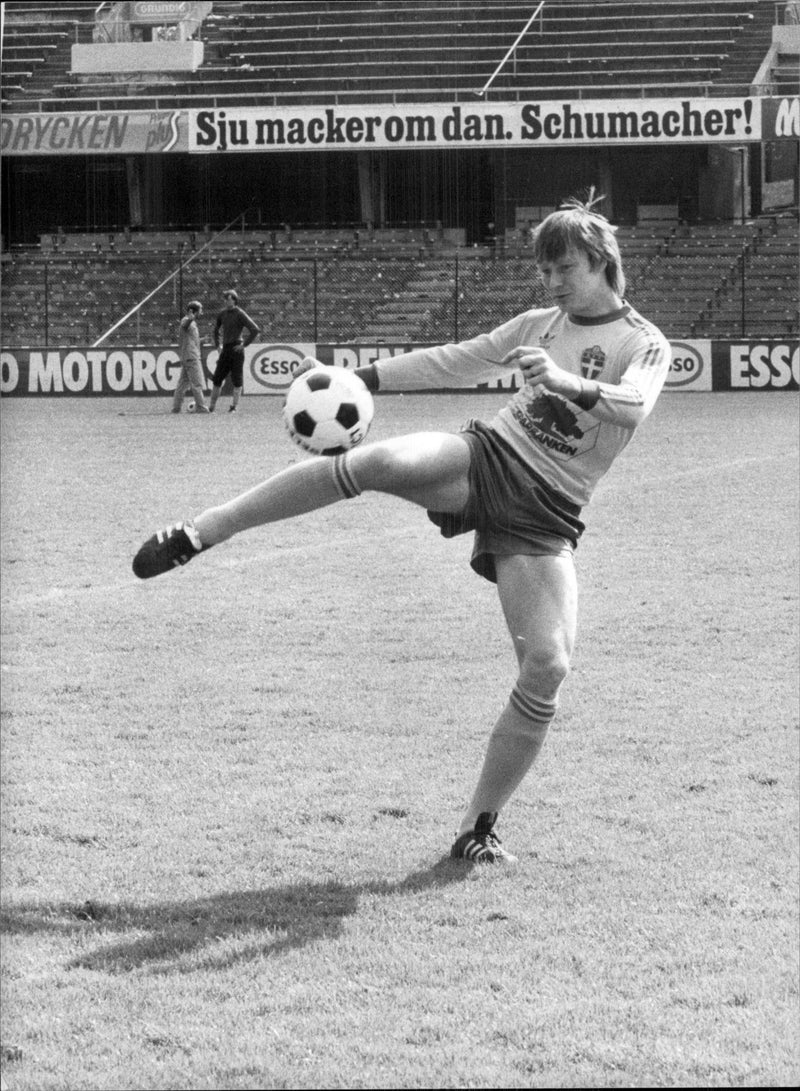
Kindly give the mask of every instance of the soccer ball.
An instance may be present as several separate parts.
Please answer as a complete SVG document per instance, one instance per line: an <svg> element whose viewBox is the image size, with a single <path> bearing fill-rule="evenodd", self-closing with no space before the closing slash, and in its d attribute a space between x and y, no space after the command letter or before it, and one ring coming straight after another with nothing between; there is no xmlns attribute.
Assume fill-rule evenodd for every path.
<svg viewBox="0 0 800 1091"><path fill-rule="evenodd" d="M340 367L319 365L307 371L294 380L288 391L283 408L283 419L291 438L306 451L316 454L330 456L340 454L355 446L365 438L373 417L374 405L372 395L362 380L352 372Z"/></svg>

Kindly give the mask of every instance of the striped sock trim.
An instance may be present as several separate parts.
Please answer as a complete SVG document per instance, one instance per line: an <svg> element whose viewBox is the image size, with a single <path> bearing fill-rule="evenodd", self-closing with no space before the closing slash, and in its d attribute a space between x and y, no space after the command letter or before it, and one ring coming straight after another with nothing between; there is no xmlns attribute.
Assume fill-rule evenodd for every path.
<svg viewBox="0 0 800 1091"><path fill-rule="evenodd" d="M334 483L336 487L343 499L348 499L355 498L361 495L362 490L358 485L347 464L347 454L342 454L334 457L333 462L333 471Z"/></svg>
<svg viewBox="0 0 800 1091"><path fill-rule="evenodd" d="M520 714L540 726L547 726L554 719L558 704L557 700L553 701L547 701L522 691L519 686L515 686L511 693L510 698L512 704Z"/></svg>

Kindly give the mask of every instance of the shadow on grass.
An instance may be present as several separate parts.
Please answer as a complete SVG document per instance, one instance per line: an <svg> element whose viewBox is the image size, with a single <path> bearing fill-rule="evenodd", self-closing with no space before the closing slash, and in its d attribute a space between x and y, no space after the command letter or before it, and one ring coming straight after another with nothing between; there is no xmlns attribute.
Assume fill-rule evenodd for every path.
<svg viewBox="0 0 800 1091"><path fill-rule="evenodd" d="M347 885L336 882L301 883L280 887L218 894L210 897L148 906L88 901L82 904L22 904L2 911L0 927L5 935L48 932L71 935L95 924L106 939L115 932L137 933L137 937L106 945L70 963L68 967L122 973L148 966L152 972L177 973L229 966L252 958L277 955L321 939L335 938L341 932L343 920L356 912L362 894L389 896L445 886L467 880L472 866L444 857L431 867L411 874L401 881ZM252 942L244 949L240 942L248 937ZM236 940L236 947L225 945L225 939Z"/></svg>

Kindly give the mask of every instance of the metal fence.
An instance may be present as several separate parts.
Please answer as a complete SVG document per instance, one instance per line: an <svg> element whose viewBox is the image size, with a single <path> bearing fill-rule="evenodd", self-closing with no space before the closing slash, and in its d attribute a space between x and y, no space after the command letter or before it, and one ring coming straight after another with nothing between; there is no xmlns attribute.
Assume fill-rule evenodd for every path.
<svg viewBox="0 0 800 1091"><path fill-rule="evenodd" d="M2 341L7 345L169 345L177 343L177 325L190 299L202 301L205 313L200 328L209 337L226 288L236 288L242 305L262 329L262 339L277 342L440 342L461 340L495 327L526 308L549 305L530 254L385 254L280 255L252 247L229 253L208 252L193 260L186 251L129 256L109 253L62 255L5 264L3 282ZM796 245L789 240L782 246L722 248L717 252L664 247L659 253L636 253L625 261L629 301L672 338L715 336L783 337L797 333L800 325Z"/></svg>

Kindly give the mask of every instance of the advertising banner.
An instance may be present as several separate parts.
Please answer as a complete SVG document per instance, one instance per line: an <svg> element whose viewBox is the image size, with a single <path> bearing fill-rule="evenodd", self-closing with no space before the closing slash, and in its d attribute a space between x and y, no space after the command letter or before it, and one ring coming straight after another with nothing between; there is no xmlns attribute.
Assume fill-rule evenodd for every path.
<svg viewBox="0 0 800 1091"><path fill-rule="evenodd" d="M175 389L180 368L176 347L131 347L97 348L85 347L5 348L0 352L0 396L97 396L166 395ZM304 356L314 356L326 364L350 367L362 366L384 356L400 354L418 346L409 344L392 346L328 345L295 342L290 344L251 344L245 349L244 394L284 394ZM207 388L214 372L218 356L217 348L203 346L201 350Z"/></svg>
<svg viewBox="0 0 800 1091"><path fill-rule="evenodd" d="M715 342L712 349L713 387L714 391L797 391L800 387L800 344L797 340L775 341L732 340L724 342Z"/></svg>
<svg viewBox="0 0 800 1091"><path fill-rule="evenodd" d="M25 113L4 112L0 121L0 149L4 155L125 154L175 152L207 153L409 148L544 147L734 143L800 138L800 96L762 97L596 99L459 103L403 103L390 105L229 107L194 110Z"/></svg>
<svg viewBox="0 0 800 1091"><path fill-rule="evenodd" d="M74 348L48 348L40 349L30 348L8 348L0 351L0 394L22 396L105 396L164 395L174 391L180 368L177 348L148 348L136 347L101 349L88 347ZM203 348L206 377L213 373L218 353L216 349Z"/></svg>
<svg viewBox="0 0 800 1091"><path fill-rule="evenodd" d="M0 119L0 149L3 155L19 156L50 155L132 154L188 151L188 127L186 110L158 111L47 113L13 113L5 111Z"/></svg>
<svg viewBox="0 0 800 1091"><path fill-rule="evenodd" d="M479 103L417 103L331 107L299 106L209 109L189 111L189 151L198 153L318 150L456 147L557 147L603 145L650 145L726 143L795 138L800 107L800 98L769 99L759 97L612 99Z"/></svg>
<svg viewBox="0 0 800 1091"><path fill-rule="evenodd" d="M167 395L174 390L180 368L176 348L9 348L0 351L0 396L98 396ZM664 390L678 393L721 391L797 391L800 387L800 344L795 340L760 341L743 339L726 341L690 340L672 342L673 361ZM423 344L343 344L283 343L249 345L245 351L244 391L245 395L284 395L303 356L310 355L329 365L353 368L418 348ZM514 391L519 378L517 372L502 374L496 382L460 388L487 391ZM202 348L208 386L219 354L215 348Z"/></svg>
<svg viewBox="0 0 800 1091"><path fill-rule="evenodd" d="M188 17L194 5L188 0L134 0L129 5L129 18L132 23L139 24L165 24L176 23Z"/></svg>
<svg viewBox="0 0 800 1091"><path fill-rule="evenodd" d="M689 341L671 341L672 363L665 385L664 390L686 392L712 391L712 342L708 340L691 340Z"/></svg>
<svg viewBox="0 0 800 1091"><path fill-rule="evenodd" d="M762 98L762 140L776 140L789 139L796 140L800 139L800 96L790 96L781 98Z"/></svg>

